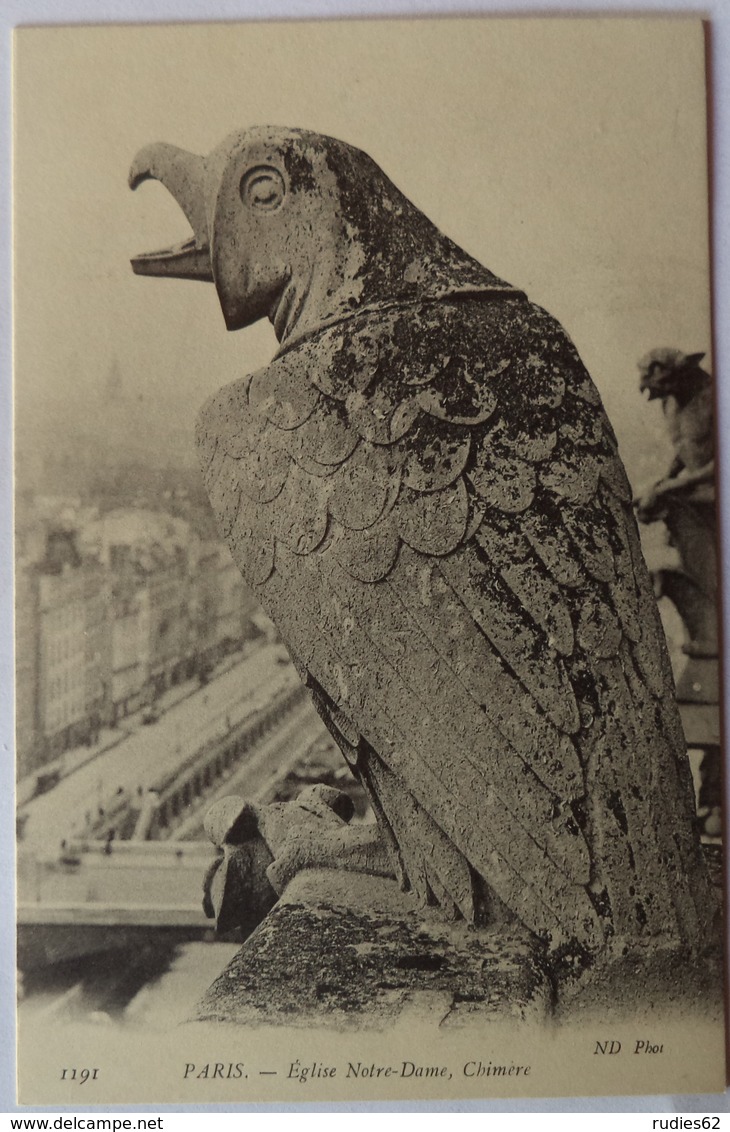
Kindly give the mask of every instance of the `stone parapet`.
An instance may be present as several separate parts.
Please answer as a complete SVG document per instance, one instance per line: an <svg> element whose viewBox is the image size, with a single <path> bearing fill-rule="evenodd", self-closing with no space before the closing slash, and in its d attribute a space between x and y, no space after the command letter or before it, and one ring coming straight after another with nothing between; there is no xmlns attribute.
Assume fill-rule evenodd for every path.
<svg viewBox="0 0 730 1132"><path fill-rule="evenodd" d="M490 931L427 916L388 878L330 870L305 870L292 880L283 896L209 990L196 1011L196 1021L292 1026L384 1029L414 1012L441 1026L458 1026L477 1019L510 1021L539 1020L550 1014L551 988L542 968L539 945L501 925Z"/></svg>

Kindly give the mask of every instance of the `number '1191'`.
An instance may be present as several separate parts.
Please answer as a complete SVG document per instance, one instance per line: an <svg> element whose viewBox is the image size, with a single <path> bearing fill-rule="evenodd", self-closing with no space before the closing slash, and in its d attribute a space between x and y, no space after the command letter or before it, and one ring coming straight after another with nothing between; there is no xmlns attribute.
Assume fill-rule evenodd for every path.
<svg viewBox="0 0 730 1132"><path fill-rule="evenodd" d="M80 1069L74 1068L63 1068L61 1076L61 1080L77 1081L79 1084L83 1084L90 1080L96 1080L99 1072L99 1068L84 1068Z"/></svg>

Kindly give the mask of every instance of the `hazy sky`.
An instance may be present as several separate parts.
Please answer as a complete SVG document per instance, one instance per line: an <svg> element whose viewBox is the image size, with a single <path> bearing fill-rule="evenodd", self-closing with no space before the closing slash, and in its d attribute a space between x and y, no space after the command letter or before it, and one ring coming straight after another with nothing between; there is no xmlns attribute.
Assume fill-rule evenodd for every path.
<svg viewBox="0 0 730 1132"><path fill-rule="evenodd" d="M128 258L185 237L187 225L174 200L157 183L129 192L126 172L136 149L159 139L205 153L232 130L259 123L301 126L332 134L366 150L402 190L458 244L562 320L598 384L621 440L629 471L640 477L648 461L647 435L661 436L658 407L639 400L636 358L655 345L675 345L689 351L709 349L704 52L700 20L450 20L22 30L16 41L16 347L17 411L21 424L52 410L53 396L89 390L104 380L115 357L128 388L175 398L181 420L192 424L199 405L217 387L268 361L276 346L269 323L232 334L226 332L212 285L135 277Z"/></svg>

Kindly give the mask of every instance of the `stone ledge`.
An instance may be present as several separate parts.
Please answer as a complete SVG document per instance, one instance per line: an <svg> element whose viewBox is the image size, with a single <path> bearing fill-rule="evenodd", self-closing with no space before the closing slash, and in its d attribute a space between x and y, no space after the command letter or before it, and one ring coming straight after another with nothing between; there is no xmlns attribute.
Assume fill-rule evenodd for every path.
<svg viewBox="0 0 730 1132"><path fill-rule="evenodd" d="M413 1021L441 1029L496 1022L535 1024L619 1020L640 1010L643 1018L671 1014L688 1018L716 1016L722 1007L722 951L718 944L694 960L674 950L649 950L645 958L615 956L596 976L563 985L557 1004L538 943L501 923L489 931L427 915L390 879L342 870L306 870L295 876L280 899L199 1003L192 1022L225 1022L239 1025L378 1030Z"/></svg>
<svg viewBox="0 0 730 1132"><path fill-rule="evenodd" d="M477 1020L538 1021L550 1015L551 987L541 967L539 949L523 936L508 932L503 925L492 931L476 931L463 924L425 918L390 879L331 870L308 870L295 877L284 895L200 1002L194 1021L260 1025L382 1029L415 1012L442 1027L457 1027Z"/></svg>

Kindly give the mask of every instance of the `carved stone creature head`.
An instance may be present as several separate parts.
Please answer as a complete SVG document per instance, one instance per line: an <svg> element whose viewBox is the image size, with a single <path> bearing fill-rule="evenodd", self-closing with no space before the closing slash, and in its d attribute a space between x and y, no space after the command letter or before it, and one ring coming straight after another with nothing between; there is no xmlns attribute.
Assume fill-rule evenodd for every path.
<svg viewBox="0 0 730 1132"><path fill-rule="evenodd" d="M277 895L267 876L267 870L274 858L259 828L257 808L238 796L227 796L212 805L206 815L204 823L205 832L222 854L207 872L204 882L204 909L209 918L215 918L217 931L225 933L239 927L248 931L257 926L276 902Z"/></svg>
<svg viewBox="0 0 730 1132"><path fill-rule="evenodd" d="M204 884L204 908L211 918L215 917L217 930L222 933L237 927L252 930L266 915L276 902L290 874L297 870L290 867L294 859L300 859L302 867L306 867L305 855L301 851L312 836L315 842L321 837L323 828L337 828L349 822L354 814L354 804L346 793L317 783L301 791L296 801L259 806L236 795L226 796L215 802L206 813L204 825L207 836L223 854L208 872Z"/></svg>
<svg viewBox="0 0 730 1132"><path fill-rule="evenodd" d="M507 286L443 235L392 183L367 154L336 139L303 130L273 127L257 127L235 133L204 158L163 142L147 146L134 159L128 180L133 189L147 179L159 179L175 197L194 231L191 238L173 247L137 256L131 262L136 273L215 282L227 328L232 331L269 316L281 341L340 318L362 307L425 297L503 288Z"/></svg>
<svg viewBox="0 0 730 1132"><path fill-rule="evenodd" d="M705 356L703 352L686 355L677 349L665 347L654 349L641 358L638 364L640 375L640 392L648 392L648 400L686 393L691 394L696 386L704 384L709 380L709 375L698 365Z"/></svg>

